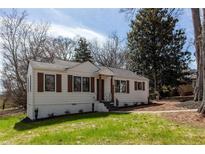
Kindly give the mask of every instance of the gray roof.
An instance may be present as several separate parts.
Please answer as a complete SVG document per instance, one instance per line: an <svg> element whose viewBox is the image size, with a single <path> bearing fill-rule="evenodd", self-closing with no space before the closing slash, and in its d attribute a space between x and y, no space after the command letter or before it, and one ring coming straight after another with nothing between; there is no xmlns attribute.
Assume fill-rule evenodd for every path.
<svg viewBox="0 0 205 154"><path fill-rule="evenodd" d="M30 65L35 69L51 70L64 71L67 69L72 68L76 66L81 64L82 63L67 61L59 60L55 59L54 62L55 63L49 63L33 61L30 61ZM124 69L120 69L109 67L99 66L95 66L98 67L100 70L103 69L107 68L113 72L114 76L116 76L126 78L133 78L145 80L149 80L148 79L129 70Z"/></svg>
<svg viewBox="0 0 205 154"><path fill-rule="evenodd" d="M115 76L126 77L135 78L139 79L148 80L148 79L140 75L138 75L135 73L129 70L124 69L120 69L108 67L115 75Z"/></svg>
<svg viewBox="0 0 205 154"><path fill-rule="evenodd" d="M66 69L71 68L75 66L81 64L77 62L65 61L56 59L55 58L54 63L36 62L38 61L30 61L30 64L33 68L40 69L56 70L64 71Z"/></svg>

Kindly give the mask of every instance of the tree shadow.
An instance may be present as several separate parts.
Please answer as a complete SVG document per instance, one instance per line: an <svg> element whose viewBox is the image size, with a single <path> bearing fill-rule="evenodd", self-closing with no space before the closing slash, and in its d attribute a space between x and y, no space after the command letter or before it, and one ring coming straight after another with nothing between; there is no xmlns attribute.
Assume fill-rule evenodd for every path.
<svg viewBox="0 0 205 154"><path fill-rule="evenodd" d="M96 112L94 113L85 113L75 114L59 116L54 117L50 118L46 118L33 121L31 120L27 117L18 122L14 125L14 129L18 131L22 131L29 130L37 128L44 126L47 126L55 124L59 124L64 122L80 120L85 119L103 118L108 116L111 115L128 114L130 113L119 113L107 112L99 113L101 112Z"/></svg>

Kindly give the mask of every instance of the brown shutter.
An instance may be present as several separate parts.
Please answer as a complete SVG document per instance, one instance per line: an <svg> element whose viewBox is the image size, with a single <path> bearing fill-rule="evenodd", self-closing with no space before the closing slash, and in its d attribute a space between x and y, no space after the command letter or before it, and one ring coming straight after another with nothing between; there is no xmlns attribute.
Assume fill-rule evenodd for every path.
<svg viewBox="0 0 205 154"><path fill-rule="evenodd" d="M135 81L135 85L133 86L135 86L135 90L138 90L138 83L139 82Z"/></svg>
<svg viewBox="0 0 205 154"><path fill-rule="evenodd" d="M44 74L43 73L39 73L37 74L38 78L37 80L39 81L37 81L38 85L38 92L43 92L44 90L43 91L44 81Z"/></svg>
<svg viewBox="0 0 205 154"><path fill-rule="evenodd" d="M145 82L143 82L143 90L145 90Z"/></svg>
<svg viewBox="0 0 205 154"><path fill-rule="evenodd" d="M127 80L127 93L129 93L129 88L130 90L129 85L129 80Z"/></svg>
<svg viewBox="0 0 205 154"><path fill-rule="evenodd" d="M61 74L57 74L56 77L56 92L62 92L62 78Z"/></svg>
<svg viewBox="0 0 205 154"><path fill-rule="evenodd" d="M72 75L68 75L68 92L72 92Z"/></svg>
<svg viewBox="0 0 205 154"><path fill-rule="evenodd" d="M95 78L93 77L91 77L91 92L93 92L94 94L95 90Z"/></svg>
<svg viewBox="0 0 205 154"><path fill-rule="evenodd" d="M111 76L111 81L110 79L111 83L110 81L111 94L111 101L114 102L114 89L113 80L113 76Z"/></svg>

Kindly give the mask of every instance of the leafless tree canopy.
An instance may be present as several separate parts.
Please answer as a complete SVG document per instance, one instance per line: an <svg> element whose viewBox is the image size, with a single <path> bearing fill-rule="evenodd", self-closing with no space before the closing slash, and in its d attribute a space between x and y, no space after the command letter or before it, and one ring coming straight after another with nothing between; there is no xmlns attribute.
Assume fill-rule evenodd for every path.
<svg viewBox="0 0 205 154"><path fill-rule="evenodd" d="M98 64L103 66L114 67L118 68L125 67L125 47L122 46L122 43L119 37L116 33L113 33L104 44L100 46L97 42L92 43L92 52L94 59L94 61Z"/></svg>
<svg viewBox="0 0 205 154"><path fill-rule="evenodd" d="M76 43L75 41L69 38L57 37L59 38L53 38L52 42L51 40L52 44L52 47L55 53L55 56L60 59L65 60L72 60L74 55L72 54L74 54L74 50Z"/></svg>
<svg viewBox="0 0 205 154"><path fill-rule="evenodd" d="M47 23L43 23L37 24L26 21L27 15L25 11L20 13L13 9L11 13L7 14L8 13L3 13L1 20L0 30L1 48L3 56L3 68L2 77L3 75L2 82L4 87L7 91L8 95L13 98L15 102L25 107L26 101L26 78L29 60L38 60L41 58L50 58L49 52L46 48L47 38L47 33L49 26Z"/></svg>

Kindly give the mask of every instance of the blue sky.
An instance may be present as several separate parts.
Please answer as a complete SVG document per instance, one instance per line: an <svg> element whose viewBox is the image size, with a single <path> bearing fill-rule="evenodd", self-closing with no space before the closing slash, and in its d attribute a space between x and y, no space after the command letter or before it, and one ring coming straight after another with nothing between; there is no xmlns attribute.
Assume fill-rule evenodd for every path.
<svg viewBox="0 0 205 154"><path fill-rule="evenodd" d="M121 39L126 39L127 33L129 30L129 23L130 23L124 14L119 12L119 9L70 9L56 9L50 8L52 9L18 9L21 11L26 10L29 15L28 18L31 21L37 21L50 22L51 26L49 34L57 36L60 35L73 38L77 35L83 36L90 40L96 39L99 41L105 41L108 36L113 32L117 32ZM193 31L191 15L191 9L183 9L183 14L179 17L180 21L178 26L185 29L187 35L188 41L193 41ZM195 62L189 65L193 68L195 68ZM10 9L3 9L5 12L10 11ZM189 48L193 52L194 48Z"/></svg>
<svg viewBox="0 0 205 154"><path fill-rule="evenodd" d="M50 22L52 24L61 25L66 27L87 29L97 33L106 37L113 32L118 32L120 36L125 37L126 37L126 32L128 31L128 27L129 23L125 17L123 13L119 13L119 9L28 9L29 15L30 13L30 18L36 20L42 20Z"/></svg>

